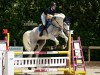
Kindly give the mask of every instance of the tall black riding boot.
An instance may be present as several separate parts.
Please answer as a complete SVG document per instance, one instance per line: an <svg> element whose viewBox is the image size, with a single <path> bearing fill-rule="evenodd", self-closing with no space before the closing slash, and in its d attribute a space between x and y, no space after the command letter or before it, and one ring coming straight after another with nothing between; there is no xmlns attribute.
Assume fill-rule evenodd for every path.
<svg viewBox="0 0 100 75"><path fill-rule="evenodd" d="M43 24L43 27L40 33L40 36L44 35L43 34L44 29L45 31L45 26Z"/></svg>
<svg viewBox="0 0 100 75"><path fill-rule="evenodd" d="M49 27L47 27L48 23L49 22L46 22L45 29L48 35L48 33L47 28Z"/></svg>
<svg viewBox="0 0 100 75"><path fill-rule="evenodd" d="M40 31L40 36L44 35L43 34L44 29L42 29L41 33Z"/></svg>

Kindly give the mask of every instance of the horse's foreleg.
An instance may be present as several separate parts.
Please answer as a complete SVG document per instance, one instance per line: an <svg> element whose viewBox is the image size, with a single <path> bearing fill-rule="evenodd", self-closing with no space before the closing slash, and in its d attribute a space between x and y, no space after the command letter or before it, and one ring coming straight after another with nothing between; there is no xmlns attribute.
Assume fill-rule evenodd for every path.
<svg viewBox="0 0 100 75"><path fill-rule="evenodd" d="M60 36L65 39L66 45L68 41L68 38L63 31L61 31L59 36Z"/></svg>
<svg viewBox="0 0 100 75"><path fill-rule="evenodd" d="M68 37L63 33L65 32L61 31L59 36L60 36L65 39L65 42L67 42L63 45L65 46L64 49L67 47Z"/></svg>
<svg viewBox="0 0 100 75"><path fill-rule="evenodd" d="M59 45L59 40L58 42L57 38L52 35L49 36L51 40L53 40L56 44L56 46Z"/></svg>

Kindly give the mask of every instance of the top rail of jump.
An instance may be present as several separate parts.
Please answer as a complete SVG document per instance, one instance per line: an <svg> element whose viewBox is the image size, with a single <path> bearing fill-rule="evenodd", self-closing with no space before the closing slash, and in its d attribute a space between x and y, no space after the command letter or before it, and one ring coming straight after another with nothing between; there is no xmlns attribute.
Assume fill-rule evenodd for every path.
<svg viewBox="0 0 100 75"><path fill-rule="evenodd" d="M39 51L41 52L37 51L33 51L29 52L14 52L15 55L17 55L24 54L22 55L31 54L69 54L69 51Z"/></svg>

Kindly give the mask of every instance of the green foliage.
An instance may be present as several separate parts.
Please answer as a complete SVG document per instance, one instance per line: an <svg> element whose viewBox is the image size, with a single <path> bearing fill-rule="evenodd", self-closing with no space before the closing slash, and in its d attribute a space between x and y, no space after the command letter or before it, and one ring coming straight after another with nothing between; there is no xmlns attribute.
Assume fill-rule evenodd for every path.
<svg viewBox="0 0 100 75"><path fill-rule="evenodd" d="M82 44L85 45L89 46L90 45L100 45L100 32L99 34L100 28L100 1L98 0L66 0L0 0L0 28L2 32L2 27L3 28L8 28L11 35L11 45L13 45L13 40L15 39L17 41L17 45L22 45L22 36L24 32L33 28L34 27L30 27L24 26L24 23L27 23L29 21L33 21L35 23L41 23L40 16L44 9L47 9L45 8L49 7L51 1L53 1L57 2L57 10L60 12L64 13L66 16L71 17L72 21L71 22L71 29L75 30L74 31L74 33L73 37L76 38L78 36L80 36L82 41ZM2 38L3 36L1 31L0 36Z"/></svg>

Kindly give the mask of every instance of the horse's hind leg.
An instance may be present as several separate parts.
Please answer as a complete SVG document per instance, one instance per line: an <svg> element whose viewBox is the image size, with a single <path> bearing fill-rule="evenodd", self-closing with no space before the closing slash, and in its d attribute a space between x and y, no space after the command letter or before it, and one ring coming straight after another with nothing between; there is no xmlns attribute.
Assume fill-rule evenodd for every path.
<svg viewBox="0 0 100 75"><path fill-rule="evenodd" d="M34 50L36 46L36 44L38 43L35 42L31 43L31 48L30 52ZM32 54L30 54L29 56L31 59L32 55Z"/></svg>
<svg viewBox="0 0 100 75"><path fill-rule="evenodd" d="M38 46L39 47L35 50L38 51L40 52L45 44L46 44L46 40L42 40L40 41L39 41ZM38 55L40 54L36 54L36 57L40 56Z"/></svg>
<svg viewBox="0 0 100 75"><path fill-rule="evenodd" d="M46 42L46 40L41 40L38 44L38 48L35 50L40 52L45 44ZM37 61L38 59L39 54L36 54L36 55ZM40 67L39 67L37 68L42 68ZM38 60L37 62L38 64Z"/></svg>
<svg viewBox="0 0 100 75"><path fill-rule="evenodd" d="M31 50L29 51L33 51L37 43L36 42L32 42L31 45ZM29 58L32 58L33 55L31 54L30 53ZM30 70L33 68L29 67L27 68Z"/></svg>

